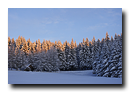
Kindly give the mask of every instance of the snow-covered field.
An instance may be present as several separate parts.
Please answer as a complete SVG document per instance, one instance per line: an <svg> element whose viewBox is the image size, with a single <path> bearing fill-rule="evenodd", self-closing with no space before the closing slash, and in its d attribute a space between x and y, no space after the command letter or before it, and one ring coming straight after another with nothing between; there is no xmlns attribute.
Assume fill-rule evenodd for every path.
<svg viewBox="0 0 130 92"><path fill-rule="evenodd" d="M78 71L67 71L51 72L34 72L18 71L10 71L9 69L8 74L8 84L122 84L122 78L114 78L100 77L96 77L93 73L92 75L92 70Z"/></svg>

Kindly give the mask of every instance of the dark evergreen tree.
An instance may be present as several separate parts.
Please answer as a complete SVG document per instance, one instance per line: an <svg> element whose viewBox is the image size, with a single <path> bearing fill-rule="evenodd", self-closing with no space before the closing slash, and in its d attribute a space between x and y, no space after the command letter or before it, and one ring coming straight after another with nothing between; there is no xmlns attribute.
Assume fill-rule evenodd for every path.
<svg viewBox="0 0 130 92"><path fill-rule="evenodd" d="M70 70L74 70L77 69L78 65L77 65L76 52L75 44L73 40L73 38L70 45L71 46L70 51L70 58L69 56L70 62Z"/></svg>
<svg viewBox="0 0 130 92"><path fill-rule="evenodd" d="M15 57L15 48L13 44L10 45L12 46L8 46L8 68L12 70L13 67L14 69Z"/></svg>
<svg viewBox="0 0 130 92"><path fill-rule="evenodd" d="M66 58L65 62L66 60L65 65L65 70L69 70L70 68L70 64L69 66L70 62L70 57L71 59L70 50L70 46L69 48L68 43L66 43L65 52L65 60Z"/></svg>
<svg viewBox="0 0 130 92"><path fill-rule="evenodd" d="M48 52L46 54L48 67L48 71L59 71L60 63L60 61L57 54L57 50L55 48L51 47L49 51L48 49Z"/></svg>
<svg viewBox="0 0 130 92"><path fill-rule="evenodd" d="M101 49L101 44L99 38L98 41L96 43L96 48L97 46L96 51L95 60L94 60L92 65L93 67L92 66L93 70L93 73L96 74L96 69L97 65L100 61Z"/></svg>
<svg viewBox="0 0 130 92"><path fill-rule="evenodd" d="M81 49L81 44L80 42L76 49L76 55L78 66L79 71L80 69L80 58L79 53Z"/></svg>
<svg viewBox="0 0 130 92"><path fill-rule="evenodd" d="M94 62L98 65L96 65L96 69L93 71L98 75L96 76L111 77L122 77L122 45L121 36L118 35L118 37L115 33L115 38L113 41L112 39L110 43L109 39L107 43L107 40L103 41L102 42L102 47L103 45L100 58L100 61ZM111 46L111 50L110 51L108 46Z"/></svg>

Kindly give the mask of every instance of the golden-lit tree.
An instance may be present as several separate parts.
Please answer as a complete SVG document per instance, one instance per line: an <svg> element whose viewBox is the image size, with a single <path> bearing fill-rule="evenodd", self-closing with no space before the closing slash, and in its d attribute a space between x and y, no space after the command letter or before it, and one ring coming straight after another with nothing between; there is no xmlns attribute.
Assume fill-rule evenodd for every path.
<svg viewBox="0 0 130 92"><path fill-rule="evenodd" d="M22 46L21 47L22 43L22 40L20 36L19 36L17 40L16 38L16 46L17 48L21 48Z"/></svg>
<svg viewBox="0 0 130 92"><path fill-rule="evenodd" d="M89 46L89 41L87 37L85 42L86 46L90 47Z"/></svg>
<svg viewBox="0 0 130 92"><path fill-rule="evenodd" d="M111 35L111 42L113 42L113 37Z"/></svg>
<svg viewBox="0 0 130 92"><path fill-rule="evenodd" d="M26 55L28 55L28 47L27 42L24 42L21 49L25 54Z"/></svg>
<svg viewBox="0 0 130 92"><path fill-rule="evenodd" d="M107 44L108 45L110 41L110 39L108 33L107 31L105 41Z"/></svg>
<svg viewBox="0 0 130 92"><path fill-rule="evenodd" d="M93 37L92 41L92 45L96 44L95 43L95 37Z"/></svg>
<svg viewBox="0 0 130 92"><path fill-rule="evenodd" d="M15 42L14 38L12 38L11 43L11 44L15 44Z"/></svg>
<svg viewBox="0 0 130 92"><path fill-rule="evenodd" d="M8 39L8 46L11 45L11 40L9 36Z"/></svg>
<svg viewBox="0 0 130 92"><path fill-rule="evenodd" d="M35 42L33 43L32 44L33 53L37 52L36 51L36 43Z"/></svg>
<svg viewBox="0 0 130 92"><path fill-rule="evenodd" d="M41 52L41 44L40 39L38 39L37 44L37 45L36 49L37 53Z"/></svg>
<svg viewBox="0 0 130 92"><path fill-rule="evenodd" d="M64 51L67 43L67 41L65 41L62 46L62 51Z"/></svg>
<svg viewBox="0 0 130 92"><path fill-rule="evenodd" d="M62 45L61 41L58 41L57 46L58 50L62 50Z"/></svg>
<svg viewBox="0 0 130 92"><path fill-rule="evenodd" d="M30 39L30 37L27 41L28 49L29 51L31 48L32 41L31 43Z"/></svg>
<svg viewBox="0 0 130 92"><path fill-rule="evenodd" d="M43 51L47 52L48 51L48 47L46 42L47 41L43 40L42 45L42 51Z"/></svg>
<svg viewBox="0 0 130 92"><path fill-rule="evenodd" d="M85 43L85 39L83 37L83 43Z"/></svg>
<svg viewBox="0 0 130 92"><path fill-rule="evenodd" d="M72 38L71 42L70 46L71 44L71 49L74 49L75 48L75 44L73 40L73 38Z"/></svg>
<svg viewBox="0 0 130 92"><path fill-rule="evenodd" d="M77 44L75 40L75 44L74 42L75 45L75 49L77 46Z"/></svg>

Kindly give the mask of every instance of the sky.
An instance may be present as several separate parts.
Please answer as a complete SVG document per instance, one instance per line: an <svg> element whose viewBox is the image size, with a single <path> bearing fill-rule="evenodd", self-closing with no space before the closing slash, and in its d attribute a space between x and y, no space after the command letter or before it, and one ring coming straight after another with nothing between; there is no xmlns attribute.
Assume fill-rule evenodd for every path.
<svg viewBox="0 0 130 92"><path fill-rule="evenodd" d="M99 39L105 38L106 32L108 32L110 39L112 35L114 38L115 33L120 35L122 32L122 8L8 8L8 35L11 39L14 38L15 40L20 36L24 37L27 41L30 37L31 42L34 42L40 38L41 44L45 38L45 40L49 40L52 42L59 41L59 39L62 43L66 41L71 42L72 38L77 44L83 41L83 37L84 39L88 38L90 42L93 38L93 35L97 41Z"/></svg>

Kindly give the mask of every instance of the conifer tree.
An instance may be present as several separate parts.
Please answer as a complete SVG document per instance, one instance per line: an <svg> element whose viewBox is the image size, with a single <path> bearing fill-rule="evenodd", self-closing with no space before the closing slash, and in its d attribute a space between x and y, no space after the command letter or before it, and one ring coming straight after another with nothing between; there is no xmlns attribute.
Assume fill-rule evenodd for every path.
<svg viewBox="0 0 130 92"><path fill-rule="evenodd" d="M89 60L92 64L93 62L93 57L94 55L93 50L93 46L91 40L89 43L89 49L90 51Z"/></svg>
<svg viewBox="0 0 130 92"><path fill-rule="evenodd" d="M32 66L34 61L34 58L33 58L34 56L33 55L34 55L33 50L32 48L28 51L28 56L27 56L28 64L30 64ZM33 45L33 44L30 44ZM32 47L32 46L31 47Z"/></svg>
<svg viewBox="0 0 130 92"><path fill-rule="evenodd" d="M110 77L122 77L122 48L121 48L122 46L119 34L118 37L115 33L115 39L110 41L112 41L111 43L109 40L109 45L107 41L102 41L103 43L103 45L101 53L100 61L97 62L96 71L95 69L97 76ZM109 50L108 46L111 46L111 50ZM107 53L111 53L110 55ZM112 52L109 52L110 51Z"/></svg>
<svg viewBox="0 0 130 92"><path fill-rule="evenodd" d="M76 54L78 66L79 71L80 69L80 60L81 62L80 57L79 55L81 54L79 54L81 49L81 44L80 42L76 49Z"/></svg>
<svg viewBox="0 0 130 92"><path fill-rule="evenodd" d="M18 48L20 47L16 47L15 52L15 59L14 68L18 70L21 70L22 67L28 63L28 60L26 60L26 56L24 52L23 51Z"/></svg>
<svg viewBox="0 0 130 92"><path fill-rule="evenodd" d="M83 45L79 53L80 61L80 69L86 69L87 68L86 59L86 50L85 45Z"/></svg>
<svg viewBox="0 0 130 92"><path fill-rule="evenodd" d="M14 69L15 60L16 56L15 58L15 48L16 44L15 46L15 41L13 37L11 40L11 43L8 47L8 66L9 70L11 67L11 71L13 67ZM10 41L9 40L9 42L10 42Z"/></svg>
<svg viewBox="0 0 130 92"><path fill-rule="evenodd" d="M83 37L83 46L85 43L85 39Z"/></svg>
<svg viewBox="0 0 130 92"><path fill-rule="evenodd" d="M62 45L61 41L58 41L57 44L57 48L58 52L62 51Z"/></svg>
<svg viewBox="0 0 130 92"><path fill-rule="evenodd" d="M51 44L49 40L48 42L46 39L47 49L48 51L51 47Z"/></svg>
<svg viewBox="0 0 130 92"><path fill-rule="evenodd" d="M108 45L110 39L107 31L105 41Z"/></svg>
<svg viewBox="0 0 130 92"><path fill-rule="evenodd" d="M65 42L62 46L61 42L56 43L55 41L56 45L54 46L56 46L58 58L60 61L60 70L65 70L66 64L65 50L65 45L64 47Z"/></svg>
<svg viewBox="0 0 130 92"><path fill-rule="evenodd" d="M32 64L34 71L41 71L40 64L41 66L40 53L34 53L33 55L33 59Z"/></svg>
<svg viewBox="0 0 130 92"><path fill-rule="evenodd" d="M28 47L27 42L25 42L22 47L21 50L26 54L24 55L28 55Z"/></svg>
<svg viewBox="0 0 130 92"><path fill-rule="evenodd" d="M77 45L76 41L75 40L74 46L76 49Z"/></svg>
<svg viewBox="0 0 130 92"><path fill-rule="evenodd" d="M66 58L65 66L65 70L69 70L70 68L69 63L70 65L70 57L71 59L70 50L70 46L69 48L68 43L66 43L65 52L65 60Z"/></svg>
<svg viewBox="0 0 130 92"><path fill-rule="evenodd" d="M86 48L86 59L87 69L92 69L92 62L91 55L89 54L91 54L90 51L89 47L87 45Z"/></svg>
<svg viewBox="0 0 130 92"><path fill-rule="evenodd" d="M8 46L12 45L11 44L11 40L9 36L8 38Z"/></svg>
<svg viewBox="0 0 130 92"><path fill-rule="evenodd" d="M76 54L75 42L74 44L73 37L71 42L70 46L71 44L70 53L70 69L73 70L77 68L78 67L77 63Z"/></svg>
<svg viewBox="0 0 130 92"><path fill-rule="evenodd" d="M50 48L52 49L48 50L47 55L47 61L49 69L49 71L59 71L60 62L57 54L57 50L52 47Z"/></svg>
<svg viewBox="0 0 130 92"><path fill-rule="evenodd" d="M22 62L21 64L22 61L21 56L21 52L18 46L17 48L16 46L15 51L15 56L16 58L15 59L14 68L18 70L18 67L19 69L22 65L21 66Z"/></svg>
<svg viewBox="0 0 130 92"><path fill-rule="evenodd" d="M67 43L67 41L65 41L62 46L62 51L64 51Z"/></svg>
<svg viewBox="0 0 130 92"><path fill-rule="evenodd" d="M96 44L95 37L93 37L92 42L92 46L93 56L93 60L95 60L94 57L95 59L96 49Z"/></svg>
<svg viewBox="0 0 130 92"><path fill-rule="evenodd" d="M41 51L43 52L39 53L39 58L40 59L39 62L40 60L39 68L40 66L39 70L42 71L47 71L48 64L47 61L48 61L47 58L45 51Z"/></svg>
<svg viewBox="0 0 130 92"><path fill-rule="evenodd" d="M111 42L113 42L113 37L111 35Z"/></svg>
<svg viewBox="0 0 130 92"><path fill-rule="evenodd" d="M27 41L28 48L29 52L32 48L31 46L32 44L31 40L30 42L30 37Z"/></svg>
<svg viewBox="0 0 130 92"><path fill-rule="evenodd" d="M106 70L105 71L104 75L102 76L107 77L122 77L122 50L120 48L120 41L121 40L118 39L114 40L112 47L111 45L112 50L111 51L111 55L109 61L107 62L108 64L107 63L108 66Z"/></svg>
<svg viewBox="0 0 130 92"><path fill-rule="evenodd" d="M48 50L47 44L45 40L43 40L42 47L42 51L43 51L47 52Z"/></svg>
<svg viewBox="0 0 130 92"><path fill-rule="evenodd" d="M37 53L40 53L41 51L41 44L40 39L38 39L36 49Z"/></svg>
<svg viewBox="0 0 130 92"><path fill-rule="evenodd" d="M119 35L117 39L117 35L115 33L115 38L113 46L113 49L111 55L111 60L109 68L110 68L111 73L111 77L122 77L122 42L120 38L120 37Z"/></svg>
<svg viewBox="0 0 130 92"><path fill-rule="evenodd" d="M75 45L72 37L71 43L70 46L71 44L71 49L74 49Z"/></svg>
<svg viewBox="0 0 130 92"><path fill-rule="evenodd" d="M56 43L57 47L58 58L61 60L62 54L63 56L62 51L62 45L61 41L58 41L57 45Z"/></svg>
<svg viewBox="0 0 130 92"><path fill-rule="evenodd" d="M36 43L34 43L36 42L32 43L32 49L33 55L36 51Z"/></svg>
<svg viewBox="0 0 130 92"><path fill-rule="evenodd" d="M17 39L16 40L16 47L19 48L20 48L21 42L20 38L19 38Z"/></svg>
<svg viewBox="0 0 130 92"><path fill-rule="evenodd" d="M15 49L13 44L10 45L12 46L8 46L8 68L12 70L13 67L14 69L15 57Z"/></svg>
<svg viewBox="0 0 130 92"><path fill-rule="evenodd" d="M89 42L88 38L86 38L85 45L89 47Z"/></svg>
<svg viewBox="0 0 130 92"><path fill-rule="evenodd" d="M15 42L14 38L12 38L11 42L12 43L10 44L15 46L16 43Z"/></svg>
<svg viewBox="0 0 130 92"><path fill-rule="evenodd" d="M92 66L94 75L95 73L96 75L96 69L97 65L100 61L101 49L101 44L99 38L98 41L96 43L96 48L97 46L96 50L95 61L94 59Z"/></svg>

